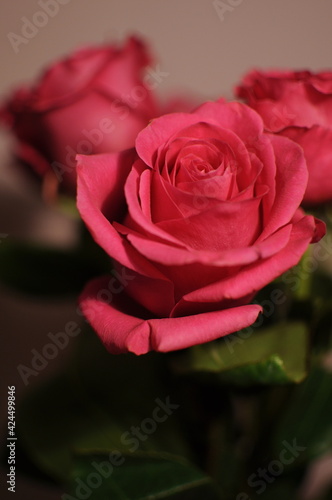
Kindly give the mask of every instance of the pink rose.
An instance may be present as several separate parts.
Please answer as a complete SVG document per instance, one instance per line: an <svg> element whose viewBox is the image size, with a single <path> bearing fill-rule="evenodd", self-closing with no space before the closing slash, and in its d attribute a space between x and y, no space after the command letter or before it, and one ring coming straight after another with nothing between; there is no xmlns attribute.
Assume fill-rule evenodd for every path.
<svg viewBox="0 0 332 500"><path fill-rule="evenodd" d="M131 351L139 355L151 350L170 351L214 340L248 326L255 321L262 307L249 303L257 291L297 263L313 239L317 241L324 234L324 225L299 209L307 183L307 169L301 148L289 139L264 133L262 120L257 113L245 105L218 101L204 104L191 113L174 113L155 119L137 136L135 148L118 154L78 156L78 208L97 243L115 260L115 274L111 277L98 278L87 285L80 299L82 311L111 353Z"/></svg>
<svg viewBox="0 0 332 500"><path fill-rule="evenodd" d="M51 66L33 88L19 88L4 106L1 113L2 120L11 127L18 141L17 155L34 169L41 176L49 175L55 183L63 181L63 187L73 193L76 186L76 153L86 154L119 151L133 146L137 134L154 116L160 115L152 89L158 85L164 76L151 68L144 76L144 69L151 61L146 48L142 42L136 38L129 38L123 48L112 46L82 49L74 53L67 58Z"/></svg>
<svg viewBox="0 0 332 500"><path fill-rule="evenodd" d="M266 130L291 138L303 148L305 155L309 172L309 179L304 198L305 204L316 204L332 200L332 72L323 72L315 74L308 71L272 71L266 72L252 71L245 76L241 85L236 88L236 94L260 114L263 119Z"/></svg>

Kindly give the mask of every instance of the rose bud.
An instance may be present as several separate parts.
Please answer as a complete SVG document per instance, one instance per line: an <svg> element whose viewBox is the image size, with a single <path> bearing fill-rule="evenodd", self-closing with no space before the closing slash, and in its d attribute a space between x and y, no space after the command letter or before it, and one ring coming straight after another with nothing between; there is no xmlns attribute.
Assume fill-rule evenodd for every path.
<svg viewBox="0 0 332 500"><path fill-rule="evenodd" d="M16 155L47 181L46 185L56 191L58 184L68 192L75 193L76 185L76 166L75 157L77 153L86 154L119 151L133 146L138 132L154 117L160 114L154 95L153 89L159 85L164 73L152 68L144 73L145 68L152 62L146 47L138 38L131 37L122 48L111 45L81 49L62 60L50 66L35 85L31 88L20 87L4 105L0 113L0 119L11 128L17 140Z"/></svg>

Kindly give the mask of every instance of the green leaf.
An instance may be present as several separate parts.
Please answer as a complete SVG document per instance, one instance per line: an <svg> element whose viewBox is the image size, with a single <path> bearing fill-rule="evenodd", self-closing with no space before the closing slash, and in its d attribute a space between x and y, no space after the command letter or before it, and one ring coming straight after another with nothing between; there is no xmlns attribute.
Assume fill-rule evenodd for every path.
<svg viewBox="0 0 332 500"><path fill-rule="evenodd" d="M62 500L71 500L81 498L83 494L88 495L91 500L156 500L162 499L183 500L221 500L216 488L211 479L186 461L177 457L159 454L125 454L117 455L115 461L109 453L98 453L82 455L75 458L75 464L70 483L71 495L65 495Z"/></svg>
<svg viewBox="0 0 332 500"><path fill-rule="evenodd" d="M78 294L89 279L105 271L104 258L93 258L80 249L76 249L68 251L48 247L44 247L29 243L15 241L9 238L0 244L0 281L7 286L24 293L46 296L55 296L61 294Z"/></svg>
<svg viewBox="0 0 332 500"><path fill-rule="evenodd" d="M305 378L307 371L308 332L305 324L298 322L294 323L282 323L269 328L255 331L247 330L245 334L240 332L210 343L195 346L187 350L176 362L175 366L178 371L187 372L201 372L217 376L221 381L244 386L255 384L282 384L292 382L300 382Z"/></svg>
<svg viewBox="0 0 332 500"><path fill-rule="evenodd" d="M275 435L274 444L275 449L279 446L282 441L292 442L295 438L298 445L305 448L300 457L312 459L325 453L332 450L332 373L325 371L324 367L315 366L304 383L294 389L282 418L278 423Z"/></svg>
<svg viewBox="0 0 332 500"><path fill-rule="evenodd" d="M66 480L71 467L73 453L77 451L116 448L127 452L135 448L146 451L157 450L186 456L188 452L178 425L177 416L178 408L159 423L151 433L143 432L144 438L132 437L132 428L141 426L145 419L153 419L153 412L158 404L156 400L164 402L169 398L170 403L177 406L180 402L176 400L163 374L165 355L154 353L140 357L129 354L113 356L108 353L92 331L81 332L79 349L62 374L30 393L19 408L18 415L18 428L21 442L32 459L42 470L57 479Z"/></svg>

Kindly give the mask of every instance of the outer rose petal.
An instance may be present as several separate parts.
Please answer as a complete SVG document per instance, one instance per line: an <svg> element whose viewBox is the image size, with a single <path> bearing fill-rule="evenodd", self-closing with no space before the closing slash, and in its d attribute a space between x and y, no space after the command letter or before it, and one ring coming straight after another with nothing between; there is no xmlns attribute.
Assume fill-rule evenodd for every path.
<svg viewBox="0 0 332 500"><path fill-rule="evenodd" d="M238 102L222 102L220 101L216 103L210 102L204 104L194 111L205 120L210 123L213 123L221 127L232 130L243 142L246 142L260 136L263 132L264 126L262 119L257 113L247 106Z"/></svg>
<svg viewBox="0 0 332 500"><path fill-rule="evenodd" d="M270 214L269 218L263 231L258 240L260 241L265 238L290 221L302 201L307 184L308 177L308 173L306 164L302 149L298 147L295 143L290 141L284 142L282 137L270 135L270 139L273 146L277 165L276 176L276 188L275 201Z"/></svg>
<svg viewBox="0 0 332 500"><path fill-rule="evenodd" d="M82 205L82 210L89 216L85 209L88 201L96 206L110 222L115 220L121 216L125 207L124 186L126 180L136 156L135 150L131 149L121 153L115 154L103 154L87 156L83 155L77 155L77 166L79 181L81 188L78 192L78 205L79 211Z"/></svg>
<svg viewBox="0 0 332 500"><path fill-rule="evenodd" d="M82 218L88 227L96 242L112 257L125 266L144 275L158 279L166 279L148 261L134 250L119 234L113 227L111 222L122 214L125 208L125 203L123 189L128 173L136 156L135 149L116 154L108 154L88 156L77 155L78 184L77 205Z"/></svg>
<svg viewBox="0 0 332 500"><path fill-rule="evenodd" d="M287 128L280 133L293 140L303 148L309 173L309 179L303 202L310 205L321 203L332 199L332 128L328 128L316 125L309 129L298 127Z"/></svg>
<svg viewBox="0 0 332 500"><path fill-rule="evenodd" d="M177 247L160 242L152 241L148 238L134 233L128 233L128 239L138 251L151 260L167 266L182 265L197 263L218 267L225 267L238 266L252 263L260 259L264 259L278 252L287 244L291 230L291 226L289 225L284 227L260 243L250 246L242 248L235 248L217 252L206 250L202 251Z"/></svg>
<svg viewBox="0 0 332 500"><path fill-rule="evenodd" d="M178 304L175 308L173 314L180 315L185 314L186 306L186 302L216 302L227 299L234 300L249 295L258 291L286 271L297 264L315 235L316 221L312 216L304 216L293 224L292 231L289 242L280 252L268 258L244 267L242 271L224 280L197 290L186 295ZM322 228L319 224L319 235L322 236ZM298 213L295 218L298 219Z"/></svg>
<svg viewBox="0 0 332 500"><path fill-rule="evenodd" d="M176 350L211 341L246 327L254 323L258 315L262 310L261 306L255 304L231 308L219 311L177 318L147 319L127 313L127 309L133 312L133 304L128 304L128 297L124 294L115 295L110 303L101 301L97 295L100 290L107 289L108 277L104 277L92 281L87 285L80 298L80 307L89 322L98 333L103 343L111 353L130 352L137 354L144 354L153 349L158 351L165 352Z"/></svg>

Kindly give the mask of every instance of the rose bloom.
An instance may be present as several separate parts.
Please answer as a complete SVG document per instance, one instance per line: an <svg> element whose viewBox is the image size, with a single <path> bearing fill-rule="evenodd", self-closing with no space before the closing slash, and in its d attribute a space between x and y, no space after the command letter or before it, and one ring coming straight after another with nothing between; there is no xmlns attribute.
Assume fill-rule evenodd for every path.
<svg viewBox="0 0 332 500"><path fill-rule="evenodd" d="M313 205L332 200L332 72L322 72L315 74L308 71L251 71L244 78L242 82L236 89L236 94L260 114L263 119L266 130L288 137L295 141L303 148L305 155L309 172L309 179L304 198L306 204Z"/></svg>
<svg viewBox="0 0 332 500"><path fill-rule="evenodd" d="M17 156L32 167L37 174L44 177L54 186L63 181L61 188L74 193L76 186L76 166L75 157L77 153L86 154L119 151L133 146L137 133L154 117L160 114L153 91L164 77L158 66L156 71L151 68L144 74L144 68L152 62L147 49L139 39L132 37L120 48L112 45L94 48L89 47L75 52L65 59L49 67L37 83L31 88L20 87L3 106L0 115L1 121L11 128L17 139Z"/></svg>
<svg viewBox="0 0 332 500"><path fill-rule="evenodd" d="M311 241L317 241L324 233L324 224L307 215L299 208L307 183L307 169L301 148L289 139L264 133L262 120L256 112L244 104L219 101L206 103L191 113L174 113L155 119L137 136L135 148L116 154L78 156L78 208L97 243L114 259L115 275L95 279L87 285L80 298L81 309L109 351L115 353L130 351L140 355L151 350L164 351L177 350L216 339L248 326L255 321L262 307L250 303L256 292L298 262Z"/></svg>

